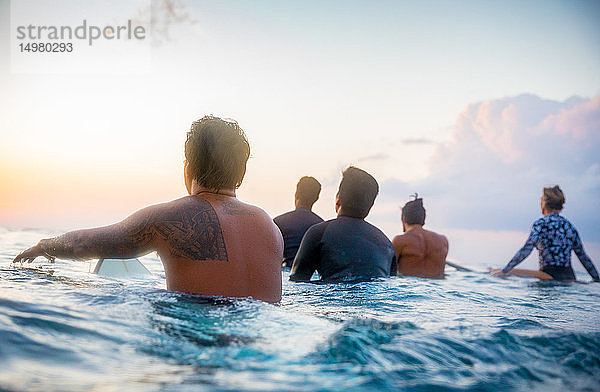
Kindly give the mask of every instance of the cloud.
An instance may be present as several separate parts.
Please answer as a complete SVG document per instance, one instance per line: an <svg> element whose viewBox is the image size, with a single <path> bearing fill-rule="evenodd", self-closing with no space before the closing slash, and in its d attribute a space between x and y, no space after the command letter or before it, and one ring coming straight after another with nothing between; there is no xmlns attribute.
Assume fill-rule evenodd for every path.
<svg viewBox="0 0 600 392"><path fill-rule="evenodd" d="M406 138L401 141L402 144L407 145L429 145L434 144L436 143L432 140L424 138Z"/></svg>
<svg viewBox="0 0 600 392"><path fill-rule="evenodd" d="M405 202L410 194L416 191L424 195L429 214L428 220L438 226L469 229L526 230L539 214L539 199L543 185L559 184L565 192L567 200L565 215L573 220L583 237L595 240L600 240L600 120L600 96L589 99L573 97L561 102L543 99L534 95L527 95L497 99L471 104L458 116L450 142L438 146L430 162L430 175L422 181L407 182L391 179L382 184L382 202Z"/></svg>
<svg viewBox="0 0 600 392"><path fill-rule="evenodd" d="M390 155L386 153L378 153L366 156L357 159L357 162L374 161L379 161L386 160L390 158Z"/></svg>

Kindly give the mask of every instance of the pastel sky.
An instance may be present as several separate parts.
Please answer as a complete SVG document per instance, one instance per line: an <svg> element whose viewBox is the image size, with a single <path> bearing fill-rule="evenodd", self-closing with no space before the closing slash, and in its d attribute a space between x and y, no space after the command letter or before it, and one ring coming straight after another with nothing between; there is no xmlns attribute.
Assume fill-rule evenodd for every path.
<svg viewBox="0 0 600 392"><path fill-rule="evenodd" d="M541 187L558 182L568 195L565 213L576 224L597 264L600 257L600 43L600 4L596 1L461 1L457 2L343 1L272 1L180 2L180 22L167 24L167 35L155 34L150 59L137 69L121 54L108 54L95 62L93 72L59 72L43 65L46 59L40 54L42 72L23 72L10 63L12 46L11 2L0 0L0 225L69 229L113 222L146 205L185 195L182 177L183 144L189 124L207 113L236 119L249 136L252 152L245 181L237 194L242 200L259 205L274 216L292 208L295 183L302 175L313 175L323 183L323 193L314 210L325 218L334 218L333 201L342 168L352 164L371 172L380 183L381 193L369 219L391 236L400 232L399 209L414 191L424 195L429 228L446 232L455 245L450 255L468 261L485 258L495 262L510 258L522 243L533 220L538 217ZM72 2L55 2L54 13L42 12L43 0L30 14L56 20ZM106 2L107 10L133 14L132 2ZM92 10L67 8L74 18L85 18Z"/></svg>

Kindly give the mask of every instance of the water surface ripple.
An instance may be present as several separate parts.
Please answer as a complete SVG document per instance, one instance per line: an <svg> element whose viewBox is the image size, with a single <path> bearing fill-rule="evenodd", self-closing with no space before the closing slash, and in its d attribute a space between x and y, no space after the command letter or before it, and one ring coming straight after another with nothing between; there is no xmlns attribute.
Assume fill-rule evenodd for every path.
<svg viewBox="0 0 600 392"><path fill-rule="evenodd" d="M93 265L58 260L55 265L42 262L30 264L31 269L11 267L10 260L26 234L5 230L0 232L3 247L0 259L0 390L57 390L266 391L337 391L342 390L393 391L599 391L600 383L600 284L570 284L513 279L502 280L479 274L449 270L445 280L434 281L415 278L392 278L373 282L334 285L292 284L287 281L288 272L284 272L284 298L277 306L247 299L212 299L165 291L164 271L155 255L142 258L154 275L144 280L108 280L89 273Z"/></svg>

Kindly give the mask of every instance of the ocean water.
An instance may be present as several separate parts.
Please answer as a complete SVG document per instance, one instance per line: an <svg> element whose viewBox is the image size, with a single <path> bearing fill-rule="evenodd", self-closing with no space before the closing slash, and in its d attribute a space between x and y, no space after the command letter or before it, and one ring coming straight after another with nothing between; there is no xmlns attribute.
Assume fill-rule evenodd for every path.
<svg viewBox="0 0 600 392"><path fill-rule="evenodd" d="M0 230L0 390L55 391L86 390L109 391L330 391L349 390L382 391L600 391L600 284L570 284L516 279L501 280L484 274L459 272L449 268L445 279L394 278L359 284L294 284L287 281L289 272L284 272L283 299L277 306L249 299L212 299L166 291L163 267L154 254L141 258L153 275L145 279L129 280L107 279L91 274L95 263L62 261L52 264L39 260L22 268L9 264L15 254L49 234L41 230Z"/></svg>

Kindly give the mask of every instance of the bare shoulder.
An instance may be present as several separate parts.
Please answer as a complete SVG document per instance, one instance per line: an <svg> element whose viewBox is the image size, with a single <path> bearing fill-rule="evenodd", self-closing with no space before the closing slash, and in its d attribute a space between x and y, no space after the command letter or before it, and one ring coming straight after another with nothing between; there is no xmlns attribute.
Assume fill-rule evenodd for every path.
<svg viewBox="0 0 600 392"><path fill-rule="evenodd" d="M407 238L407 234L400 234L402 235L397 235L393 237L392 242L393 246L396 248L402 247L410 240Z"/></svg>
<svg viewBox="0 0 600 392"><path fill-rule="evenodd" d="M143 212L148 216L152 216L156 222L166 220L181 219L185 215L196 213L199 210L206 210L210 205L201 199L199 200L190 196L186 196L174 200L158 204L152 205L141 210L138 212Z"/></svg>
<svg viewBox="0 0 600 392"><path fill-rule="evenodd" d="M439 234L442 240L446 245L447 247L449 243L449 242L446 236L444 235Z"/></svg>
<svg viewBox="0 0 600 392"><path fill-rule="evenodd" d="M132 225L149 227L163 218L165 214L179 209L185 198L181 198L172 201L151 205L143 208L135 212L121 222L115 224L114 226L118 226L123 225L128 226Z"/></svg>
<svg viewBox="0 0 600 392"><path fill-rule="evenodd" d="M253 216L259 219L265 218L271 221L270 217L264 210L259 207L243 202L238 199L234 198L226 198L228 199L223 199L220 203L223 213L228 215L232 215Z"/></svg>
<svg viewBox="0 0 600 392"><path fill-rule="evenodd" d="M438 240L447 242L447 238L443 235L439 233L432 231L423 229L423 230L426 234L428 236L431 238L438 239Z"/></svg>
<svg viewBox="0 0 600 392"><path fill-rule="evenodd" d="M224 213L231 215L246 215L255 216L263 212L261 209L253 205L243 202L238 199L234 198L228 198L221 200L220 205Z"/></svg>
<svg viewBox="0 0 600 392"><path fill-rule="evenodd" d="M440 242L441 242L447 246L448 246L448 240L446 236L442 234L437 233L433 233L436 235Z"/></svg>
<svg viewBox="0 0 600 392"><path fill-rule="evenodd" d="M281 232L269 214L259 207L254 205L243 202L235 198L229 198L220 202L220 208L221 214L227 215L235 220L240 219L250 224L253 234L260 235L269 240L274 240L281 252L283 248L283 240Z"/></svg>
<svg viewBox="0 0 600 392"><path fill-rule="evenodd" d="M227 198L219 200L219 209L221 214L228 216L234 219L241 219L253 221L253 225L259 225L259 227L274 229L279 233L279 230L273 221L270 215L261 208L251 204L243 202L235 198Z"/></svg>
<svg viewBox="0 0 600 392"><path fill-rule="evenodd" d="M444 249L448 249L449 248L449 244L448 240L446 236L435 232L430 231L426 231L431 239L440 246Z"/></svg>
<svg viewBox="0 0 600 392"><path fill-rule="evenodd" d="M184 208L191 205L196 204L191 196L185 196L177 199L149 206L144 209L154 212L161 212L168 211L179 208Z"/></svg>

